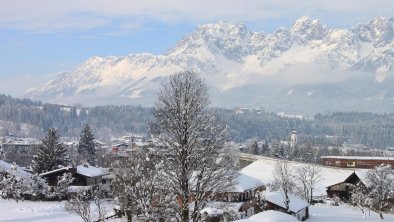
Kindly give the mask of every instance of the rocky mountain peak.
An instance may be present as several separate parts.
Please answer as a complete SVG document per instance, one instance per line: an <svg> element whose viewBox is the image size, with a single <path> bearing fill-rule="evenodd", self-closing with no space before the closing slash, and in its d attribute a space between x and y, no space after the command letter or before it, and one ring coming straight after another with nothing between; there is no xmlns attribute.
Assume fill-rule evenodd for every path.
<svg viewBox="0 0 394 222"><path fill-rule="evenodd" d="M199 27L190 35L182 40L172 49L166 54L179 56L180 54L189 55L197 52L201 53L201 50L208 50L214 54L220 54L233 61L239 62L242 56L250 52L250 40L253 34L244 24L233 24L221 21L217 23L206 24Z"/></svg>
<svg viewBox="0 0 394 222"><path fill-rule="evenodd" d="M260 85L267 81L280 81L275 78L284 80L293 78L300 82L305 80L312 79L317 81L330 80L337 77L327 77L325 73L346 72L338 76L342 79L358 75L361 71L380 76L381 82L393 75L394 66L393 19L378 17L366 24L361 24L352 29L343 29L327 28L319 20L301 16L290 28L280 28L269 34L251 31L243 24L234 24L223 22L201 25L193 32L180 41L164 55L154 55L147 53L133 54L122 57L109 56L105 57L92 57L71 71L57 76L40 89L28 91L27 96L48 101L63 100L68 97L75 104L74 98L83 98L92 104L102 104L102 97L114 102L118 98L137 103L149 104L150 99L155 95L160 81L170 74L184 70L193 70L201 74L213 88L219 92L255 85ZM255 95L245 95L245 98L251 98ZM326 72L316 71L322 69Z"/></svg>
<svg viewBox="0 0 394 222"><path fill-rule="evenodd" d="M368 24L358 24L354 29L354 30L358 35L361 40L366 42L370 42L378 46L382 46L390 43L393 42L394 36L394 22L393 18L387 18L381 17L379 16L370 21Z"/></svg>
<svg viewBox="0 0 394 222"><path fill-rule="evenodd" d="M316 19L312 19L306 16L304 16L299 19L295 21L290 29L290 31L294 34L298 35L301 39L305 41L322 39L327 33L327 31L326 27L322 24L321 24L320 20Z"/></svg>

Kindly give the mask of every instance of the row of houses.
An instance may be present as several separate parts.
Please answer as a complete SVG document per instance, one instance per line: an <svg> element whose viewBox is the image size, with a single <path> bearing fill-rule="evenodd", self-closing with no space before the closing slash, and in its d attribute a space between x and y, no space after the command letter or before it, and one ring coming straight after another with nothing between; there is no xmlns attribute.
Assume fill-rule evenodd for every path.
<svg viewBox="0 0 394 222"><path fill-rule="evenodd" d="M236 218L241 219L247 218L259 212L255 205L263 200L266 204L265 209L269 209L289 213L299 220L305 220L309 218L309 204L305 201L294 195L289 195L290 203L288 211L284 205L285 201L283 195L277 192L269 192L267 188L269 184L273 182L273 173L277 160L272 158L257 156L255 161L239 171L235 184L231 189L225 191L211 200L201 214L206 215L208 221L222 220L224 216L231 215ZM79 190L89 190L93 187L100 187L101 190L108 193L112 190L111 183L113 177L108 169L94 167L86 165L82 165L75 167L65 167L40 174L41 177L46 178L50 186L57 186L59 177L66 173L70 173L75 179L70 185L69 192L75 192ZM315 186L313 196L327 196L332 197L335 195L345 199L349 198L350 192L350 184L356 184L364 179L367 170L358 169L356 170L327 166L313 165L318 168L321 174L321 180ZM288 161L288 168L295 169L307 165L303 163ZM9 170L9 165L3 169ZM0 167L4 165L1 160ZM19 171L23 170L18 168Z"/></svg>
<svg viewBox="0 0 394 222"><path fill-rule="evenodd" d="M227 221L219 217L224 217L232 212L236 214L239 219L247 218L257 213L255 203L263 199L266 204L265 209L289 213L299 220L303 221L309 218L309 204L304 200L294 195L289 195L290 203L289 212L287 212L283 195L277 192L270 192L266 189L273 180L273 174L277 159L247 154L240 158L252 163L241 169L234 188L229 197L218 201L216 200L208 204L206 209L202 212L208 218L207 222L216 217L216 221ZM321 180L315 184L313 196L322 200L325 196L332 197L336 196L345 201L351 196L352 187L357 184L361 183L365 184L368 169L356 169L342 168L335 166L312 165L318 169L321 175ZM288 161L288 168L293 170L294 173L298 173L296 169L310 164ZM368 161L368 158L363 159Z"/></svg>

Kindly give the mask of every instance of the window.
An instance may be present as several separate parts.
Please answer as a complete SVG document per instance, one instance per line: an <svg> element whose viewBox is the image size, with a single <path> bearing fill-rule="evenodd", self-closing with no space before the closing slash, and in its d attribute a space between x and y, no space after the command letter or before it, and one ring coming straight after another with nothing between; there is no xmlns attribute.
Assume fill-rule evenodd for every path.
<svg viewBox="0 0 394 222"><path fill-rule="evenodd" d="M347 167L355 167L356 165L355 161L348 161L347 163Z"/></svg>
<svg viewBox="0 0 394 222"><path fill-rule="evenodd" d="M338 159L336 162L335 160L335 165L338 166L340 166L340 161Z"/></svg>
<svg viewBox="0 0 394 222"><path fill-rule="evenodd" d="M102 184L105 184L106 182L106 180L104 179L102 179Z"/></svg>

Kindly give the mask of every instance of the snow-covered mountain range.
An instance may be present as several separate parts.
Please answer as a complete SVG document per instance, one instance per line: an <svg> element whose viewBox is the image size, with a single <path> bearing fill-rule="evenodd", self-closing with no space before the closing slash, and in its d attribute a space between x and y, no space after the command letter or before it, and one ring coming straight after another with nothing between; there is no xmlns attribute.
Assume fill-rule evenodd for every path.
<svg viewBox="0 0 394 222"><path fill-rule="evenodd" d="M343 29L327 27L318 20L305 17L296 20L290 28L281 27L272 33L256 32L249 30L244 24L232 24L224 22L203 25L180 41L164 55L153 55L148 53L134 54L123 57L92 57L72 71L58 74L54 79L39 89L31 89L25 94L29 97L51 102L68 103L83 103L91 105L102 104L132 104L152 105L161 82L169 75L182 70L191 70L200 74L210 86L213 104L219 106L265 106L268 110L306 113L358 109L372 112L378 106L378 111L394 111L394 19L378 17L365 24L358 24L349 29Z"/></svg>

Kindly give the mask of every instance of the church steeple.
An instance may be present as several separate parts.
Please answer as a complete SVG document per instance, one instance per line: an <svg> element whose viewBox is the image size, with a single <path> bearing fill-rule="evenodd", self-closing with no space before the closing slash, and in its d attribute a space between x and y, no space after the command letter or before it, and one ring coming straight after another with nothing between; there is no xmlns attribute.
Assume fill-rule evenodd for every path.
<svg viewBox="0 0 394 222"><path fill-rule="evenodd" d="M290 146L292 147L296 146L298 138L297 137L297 133L295 129L296 128L294 128L291 134L290 139Z"/></svg>

